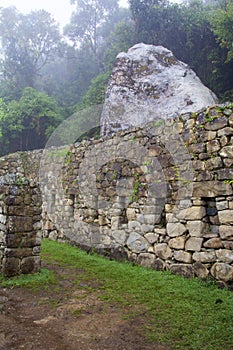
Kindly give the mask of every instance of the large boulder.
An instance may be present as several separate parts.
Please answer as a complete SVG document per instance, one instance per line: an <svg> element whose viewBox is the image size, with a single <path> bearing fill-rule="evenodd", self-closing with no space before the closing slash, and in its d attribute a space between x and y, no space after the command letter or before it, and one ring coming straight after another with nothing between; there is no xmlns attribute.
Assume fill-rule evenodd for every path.
<svg viewBox="0 0 233 350"><path fill-rule="evenodd" d="M102 136L113 133L121 129L125 129L132 126L141 126L148 122L159 118L168 119L187 112L194 112L217 103L217 98L214 93L204 86L193 70L186 64L176 59L172 52L161 46L146 45L141 43L129 49L127 53L120 53L116 59L116 64L111 76L106 93L105 101L101 118L101 130Z"/></svg>

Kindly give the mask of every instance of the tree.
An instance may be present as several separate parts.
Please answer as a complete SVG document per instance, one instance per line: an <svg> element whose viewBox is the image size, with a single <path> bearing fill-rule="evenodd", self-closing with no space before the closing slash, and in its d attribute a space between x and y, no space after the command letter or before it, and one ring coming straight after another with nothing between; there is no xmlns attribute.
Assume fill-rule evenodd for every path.
<svg viewBox="0 0 233 350"><path fill-rule="evenodd" d="M101 33L100 29L103 24L109 21L109 19L115 11L119 8L117 0L71 0L71 4L72 3L77 5L76 11L72 15L70 24L65 27L65 33L73 43L79 44L82 43L88 44L95 56L97 57L98 48L102 41Z"/></svg>
<svg viewBox="0 0 233 350"><path fill-rule="evenodd" d="M38 76L41 70L47 63L53 59L55 53L58 49L61 39L58 26L52 18L50 14L44 10L34 11L26 15L19 13L14 7L0 8L0 26L1 54L3 57L1 64L2 78L4 80L10 81L12 86L16 86L22 89L27 86L33 87Z"/></svg>
<svg viewBox="0 0 233 350"><path fill-rule="evenodd" d="M3 113L0 119L0 127L1 133L0 142L1 154L17 151L29 150L37 148L43 148L48 138L54 129L62 120L57 106L55 101L42 92L38 92L31 87L27 87L23 91L22 95L19 101L11 101L7 107L7 113Z"/></svg>
<svg viewBox="0 0 233 350"><path fill-rule="evenodd" d="M233 58L233 3L229 1L225 1L225 5L223 9L219 9L216 11L212 12L211 16L210 17L210 21L212 28L213 31L216 36L219 43L222 48L226 48L228 52L226 62L230 62Z"/></svg>
<svg viewBox="0 0 233 350"><path fill-rule="evenodd" d="M110 71L111 71L114 65L116 57L119 53L123 51L126 52L129 48L135 44L136 44L135 38L134 25L132 21L128 21L128 22L123 21L116 25L115 29L110 35L106 42L106 43L103 54L103 63L105 70Z"/></svg>

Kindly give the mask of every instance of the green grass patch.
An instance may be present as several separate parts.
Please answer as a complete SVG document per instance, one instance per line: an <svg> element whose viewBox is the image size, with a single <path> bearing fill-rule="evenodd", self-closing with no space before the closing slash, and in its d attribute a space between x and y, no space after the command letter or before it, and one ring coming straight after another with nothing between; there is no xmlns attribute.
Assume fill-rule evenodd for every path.
<svg viewBox="0 0 233 350"><path fill-rule="evenodd" d="M44 287L45 288L49 285L57 282L57 279L54 273L46 269L42 268L40 272L35 274L23 275L18 276L11 278L6 278L2 276L4 275L0 275L0 287L20 287L33 288L31 289Z"/></svg>
<svg viewBox="0 0 233 350"><path fill-rule="evenodd" d="M132 266L129 262L121 263L109 260L96 255L89 255L79 249L67 245L45 240L42 249L43 258L50 263L54 261L59 264L84 270L86 280L90 279L98 281L101 287L99 289L101 300L119 302L122 306L139 305L138 317L141 312L146 316L145 332L149 341L155 341L172 345L172 349L199 350L217 350L222 349L229 350L233 349L233 293L227 290L218 289L212 282L204 282L197 279L186 279L167 272L160 272L138 266ZM223 303L216 303L216 299L221 299Z"/></svg>

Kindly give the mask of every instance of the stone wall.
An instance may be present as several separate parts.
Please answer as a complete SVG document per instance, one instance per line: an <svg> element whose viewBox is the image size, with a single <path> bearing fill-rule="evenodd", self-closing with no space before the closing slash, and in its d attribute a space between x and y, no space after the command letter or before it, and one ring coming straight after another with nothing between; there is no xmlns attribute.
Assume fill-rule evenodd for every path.
<svg viewBox="0 0 233 350"><path fill-rule="evenodd" d="M126 258L139 264L161 270L170 270L185 276L212 277L225 283L233 283L233 218L232 214L233 204L233 104L218 106L196 113L188 113L170 121L157 120L143 127L120 132L111 138L86 141L62 148L49 148L42 153L38 152L27 153L28 165L33 160L25 177L33 179L35 187L40 183L42 193L43 225L43 236L60 241L69 241L86 250L93 250L118 259ZM37 177L40 166L39 178Z"/></svg>
<svg viewBox="0 0 233 350"><path fill-rule="evenodd" d="M15 276L21 273L25 274L39 271L40 267L41 224L41 196L39 188L37 175L38 167L34 168L33 158L36 157L36 163L38 166L37 152L32 153L25 153L12 155L1 159L0 176L0 271L7 277Z"/></svg>

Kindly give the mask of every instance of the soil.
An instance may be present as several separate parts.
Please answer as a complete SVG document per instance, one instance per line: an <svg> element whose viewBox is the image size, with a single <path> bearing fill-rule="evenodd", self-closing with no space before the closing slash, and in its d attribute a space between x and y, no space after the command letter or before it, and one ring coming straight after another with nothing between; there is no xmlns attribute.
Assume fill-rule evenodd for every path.
<svg viewBox="0 0 233 350"><path fill-rule="evenodd" d="M12 288L0 288L0 349L9 350L81 350L170 350L172 349L157 343L149 343L146 338L144 325L146 321L145 313L141 312L136 306L129 306L130 310L118 304L100 300L99 295L100 291L95 281L90 281L87 285L75 282L76 275L84 272L77 269L67 268L56 266L45 266L50 269L55 270L59 277L59 285L53 285L46 289L34 290L16 287ZM124 316L130 312L134 316L128 317Z"/></svg>

